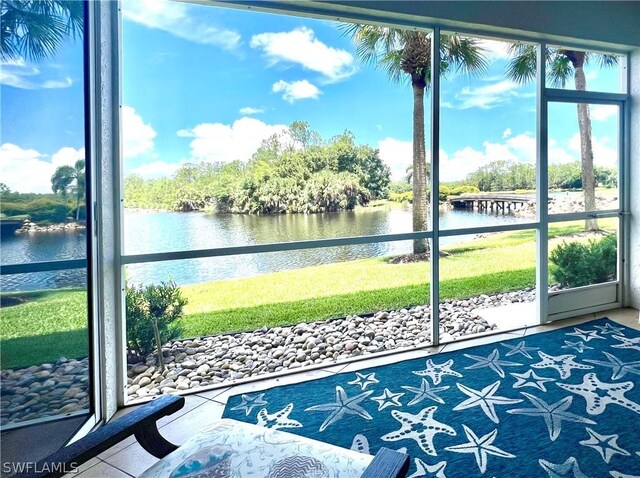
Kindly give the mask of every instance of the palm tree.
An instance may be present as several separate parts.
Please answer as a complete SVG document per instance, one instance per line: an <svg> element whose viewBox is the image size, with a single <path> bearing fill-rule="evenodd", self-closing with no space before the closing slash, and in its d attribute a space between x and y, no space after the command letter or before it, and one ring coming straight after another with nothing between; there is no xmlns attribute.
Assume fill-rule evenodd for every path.
<svg viewBox="0 0 640 478"><path fill-rule="evenodd" d="M405 170L405 175L404 179L407 183L411 183L413 179L413 165L409 165ZM427 183L430 178L430 164L428 161L426 164L426 173Z"/></svg>
<svg viewBox="0 0 640 478"><path fill-rule="evenodd" d="M345 24L342 30L356 42L356 55L363 62L382 69L387 72L392 81L399 82L407 78L412 86L413 97L413 231L427 230L428 201L427 196L427 169L425 141L424 96L431 83L431 40L429 32L397 29L370 25L352 24ZM471 73L484 72L488 63L483 51L476 40L452 35L441 35L440 50L442 75L452 71L461 71ZM424 238L413 242L413 252L417 254L428 252L428 245Z"/></svg>
<svg viewBox="0 0 640 478"><path fill-rule="evenodd" d="M84 199L85 193L85 159L80 159L75 162L74 166L62 166L58 167L51 178L52 190L55 194L61 193L64 198L69 193L75 194L76 204L76 222L80 217L80 201Z"/></svg>
<svg viewBox="0 0 640 478"><path fill-rule="evenodd" d="M584 68L593 57L602 67L611 67L617 64L617 57L613 55L595 54L582 51L557 48L546 48L546 71L553 87L564 87L570 78L574 79L575 89L579 91L586 91L586 78ZM581 171L585 211L592 211L596 210L595 193L595 178L593 162L592 130L589 107L587 103L577 103L577 113L580 138L582 171ZM507 76L517 82L526 83L536 78L536 46L516 43L509 47L513 56L507 67ZM585 231L598 230L597 219L586 219L585 224Z"/></svg>
<svg viewBox="0 0 640 478"><path fill-rule="evenodd" d="M9 60L24 57L30 60L39 61L54 54L68 36L74 37L82 35L84 25L83 16L83 2L72 0L2 0L0 14L0 59Z"/></svg>

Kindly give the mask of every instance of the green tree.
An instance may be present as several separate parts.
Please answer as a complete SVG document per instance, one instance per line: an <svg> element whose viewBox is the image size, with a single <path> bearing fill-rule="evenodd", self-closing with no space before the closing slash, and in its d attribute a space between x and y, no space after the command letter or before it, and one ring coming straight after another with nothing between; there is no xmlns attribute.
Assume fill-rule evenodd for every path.
<svg viewBox="0 0 640 478"><path fill-rule="evenodd" d="M35 61L39 61L54 54L68 37L82 36L84 25L83 2L72 0L21 0L17 1L7 0L2 0L0 18L0 57L4 60L16 59L22 57Z"/></svg>
<svg viewBox="0 0 640 478"><path fill-rule="evenodd" d="M427 230L428 207L424 107L424 95L431 82L431 41L430 34L423 31L407 30L360 24L345 24L343 31L356 42L356 54L360 60L384 70L394 82L409 79L413 93L413 231ZM440 50L442 74L459 70L470 73L486 71L487 60L482 49L476 40L455 35L441 35ZM413 249L415 254L427 252L428 244L426 239L414 240Z"/></svg>
<svg viewBox="0 0 640 478"><path fill-rule="evenodd" d="M304 121L294 121L289 127L289 131L292 139L304 149L315 146L322 146L323 140L320 134L316 131L310 129L308 122Z"/></svg>
<svg viewBox="0 0 640 478"><path fill-rule="evenodd" d="M80 202L85 198L85 163L84 159L80 159L75 162L74 166L62 166L58 167L51 178L52 190L55 194L61 193L64 198L69 192L75 196L76 204L75 208L76 212L76 222L80 217Z"/></svg>
<svg viewBox="0 0 640 478"><path fill-rule="evenodd" d="M569 80L573 78L576 91L586 91L587 87L584 67L592 60L596 60L602 67L611 67L617 64L617 57L613 55L595 54L582 51L559 48L546 48L546 72L553 87L564 87ZM595 190L595 178L593 160L592 130L589 107L587 103L577 103L577 112L581 149L581 175L584 198L585 211L592 211L596 209ZM507 67L507 76L517 82L525 83L535 79L536 75L536 63L537 59L536 46L519 43L514 43L510 48L513 57ZM598 230L597 219L586 219L585 224L585 230Z"/></svg>

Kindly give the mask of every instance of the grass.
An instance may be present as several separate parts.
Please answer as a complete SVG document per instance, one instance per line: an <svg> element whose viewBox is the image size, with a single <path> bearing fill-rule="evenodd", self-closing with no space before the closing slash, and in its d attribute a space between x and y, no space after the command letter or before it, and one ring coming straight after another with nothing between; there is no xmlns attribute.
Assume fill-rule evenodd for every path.
<svg viewBox="0 0 640 478"><path fill-rule="evenodd" d="M310 267L244 278L181 287L183 294L189 301L180 324L186 337L256 329L265 326L277 326L429 303L429 262L390 264L382 257ZM14 294L26 299L26 303L2 309L0 361L2 369L17 367L57 360L60 356L77 357L87 355L86 292L76 290L64 290ZM452 299L520 289L535 284L535 245L533 231L517 231L492 235L468 243L447 247L452 256L444 257L440 261L442 299ZM550 238L556 243L563 236L580 232L581 223L550 224ZM612 220L600 220L601 227L610 227L616 222Z"/></svg>
<svg viewBox="0 0 640 478"><path fill-rule="evenodd" d="M62 291L44 291L21 293L3 294L3 297L17 296L28 301L22 304L2 309L2 320L0 324L0 361L2 369L24 366L58 360L61 356L70 357L86 356L88 349L86 292L81 290L64 290Z"/></svg>

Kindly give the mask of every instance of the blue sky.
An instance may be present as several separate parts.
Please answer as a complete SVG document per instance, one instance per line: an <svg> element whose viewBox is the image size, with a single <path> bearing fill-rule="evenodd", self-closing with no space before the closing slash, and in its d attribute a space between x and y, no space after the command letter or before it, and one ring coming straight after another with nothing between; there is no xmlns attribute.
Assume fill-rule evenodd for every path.
<svg viewBox="0 0 640 478"><path fill-rule="evenodd" d="M170 175L184 162L247 160L263 138L283 131L292 121L305 120L326 138L351 129L357 141L380 149L380 155L390 166L397 179L411 163L412 95L409 84L392 84L385 73L358 62L352 41L343 35L336 22L161 1L138 0L123 2L122 114L125 174L136 173L148 178ZM50 176L57 166L70 163L83 156L82 49L78 42L66 45L55 57L37 66L21 59L1 65L2 136L0 150L3 179L13 190L48 192ZM450 76L442 81L441 106L441 172L443 180L461 179L487 162L504 159L534 163L535 154L535 85L516 85L503 75L508 56L505 43L482 40L491 61L489 70L481 77ZM564 162L580 159L575 106L560 105L551 116L550 160ZM593 107L592 112L596 163L615 163L616 135L615 108ZM617 91L617 70L601 70L595 66L586 70L590 90Z"/></svg>

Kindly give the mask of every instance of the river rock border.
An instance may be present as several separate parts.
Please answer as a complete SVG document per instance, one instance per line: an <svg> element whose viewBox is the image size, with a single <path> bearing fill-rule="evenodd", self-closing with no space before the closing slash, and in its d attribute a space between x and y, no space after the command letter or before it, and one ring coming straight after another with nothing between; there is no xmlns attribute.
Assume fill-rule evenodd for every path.
<svg viewBox="0 0 640 478"><path fill-rule="evenodd" d="M430 306L422 305L406 309L383 311L367 316L352 315L342 318L282 327L264 328L251 332L212 336L169 342L163 347L167 369L161 374L155 363L155 356L150 356L146 362L128 366L126 392L130 401L161 394L194 389L200 387L231 382L244 378L323 364L329 365L358 356L430 344ZM3 426L41 418L68 414L88 410L88 359L61 359L56 362L26 368L1 371L0 422ZM518 291L491 295L484 295L462 300L449 300L440 304L440 331L444 341L497 329L473 310L501 306L519 302L532 302L535 298L535 292L532 288Z"/></svg>
<svg viewBox="0 0 640 478"><path fill-rule="evenodd" d="M64 415L76 412L88 411L89 405L89 366L87 358L77 360L75 359L60 358L57 362L44 364L20 369L10 369L0 372L1 385L0 392L0 424L3 426L11 424L49 417Z"/></svg>
<svg viewBox="0 0 640 478"><path fill-rule="evenodd" d="M166 367L164 373L160 372L153 354L146 362L129 366L126 392L130 400L231 382L253 376L298 369L313 365L333 363L366 354L373 354L389 350L430 344L430 310L428 304L411 308L378 312L369 316L352 315L342 318L282 327L264 328L251 332L211 336L170 342L163 347ZM497 329L473 311L476 309L501 306L519 302L532 302L535 298L535 290L529 289L493 295L483 295L463 300L448 300L439 305L441 339L449 340Z"/></svg>
<svg viewBox="0 0 640 478"><path fill-rule="evenodd" d="M79 222L75 222L61 223L42 226L32 222L28 220L25 220L20 228L16 230L16 234L25 234L45 232L51 232L75 230L82 230L86 229L86 224Z"/></svg>

